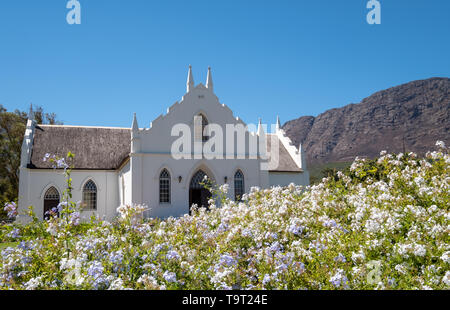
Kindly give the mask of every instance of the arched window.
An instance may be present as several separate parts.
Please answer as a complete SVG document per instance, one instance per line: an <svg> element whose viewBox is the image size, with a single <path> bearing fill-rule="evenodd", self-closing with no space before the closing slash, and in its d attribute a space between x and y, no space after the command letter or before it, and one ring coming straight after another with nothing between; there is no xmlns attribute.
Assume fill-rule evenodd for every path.
<svg viewBox="0 0 450 310"><path fill-rule="evenodd" d="M200 141L204 142L208 141L209 137L209 135L207 131L205 131L206 126L208 125L208 121L206 117L202 114L199 114L194 117L194 125L195 141Z"/></svg>
<svg viewBox="0 0 450 310"><path fill-rule="evenodd" d="M159 182L159 197L160 203L170 203L170 173L165 169L160 173Z"/></svg>
<svg viewBox="0 0 450 310"><path fill-rule="evenodd" d="M44 219L48 220L50 217L50 211L58 206L60 201L60 198L58 190L54 187L52 186L45 192L44 199Z"/></svg>
<svg viewBox="0 0 450 310"><path fill-rule="evenodd" d="M82 203L85 209L88 210L96 210L97 208L97 187L95 183L91 180L90 180L85 183L85 184L83 188L83 192Z"/></svg>
<svg viewBox="0 0 450 310"><path fill-rule="evenodd" d="M234 178L234 185L235 197L235 201L239 201L241 200L244 193L244 176L241 170L239 170L235 173Z"/></svg>

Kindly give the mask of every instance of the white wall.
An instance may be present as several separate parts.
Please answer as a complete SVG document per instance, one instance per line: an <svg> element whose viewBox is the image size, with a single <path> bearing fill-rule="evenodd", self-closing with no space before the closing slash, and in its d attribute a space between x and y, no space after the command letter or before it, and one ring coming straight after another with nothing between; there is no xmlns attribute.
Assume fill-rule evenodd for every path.
<svg viewBox="0 0 450 310"><path fill-rule="evenodd" d="M290 172L269 172L269 182L270 186L287 186L291 183L298 185L306 186L309 185L309 175L308 171L302 173Z"/></svg>
<svg viewBox="0 0 450 310"><path fill-rule="evenodd" d="M246 132L246 146L243 154L246 159L183 159L177 160L172 157L171 152L172 143L180 137L171 135L171 129L177 124L185 124L190 127L192 138L194 134L194 117L200 113L206 116L209 124L216 124L222 127L224 136L223 155L230 154L237 154L236 140L233 152L225 148L226 124L245 124L234 116L232 112L227 106L220 104L213 92L200 84L184 96L182 101L170 107L167 114L159 117L152 122L151 128L142 129L133 133L133 143L130 163L132 182L132 202L147 204L151 209L148 216L155 217L179 216L189 212L189 184L193 175L200 169L207 173L217 184L223 184L226 175L230 187L229 196L234 198L234 173L240 168L244 174L244 184L247 192L251 186L268 187L269 181L267 172L260 170L260 159L250 159L248 141L256 136ZM171 173L171 204L159 204L159 174L165 168ZM191 151L194 152L194 143L191 143ZM182 176L182 182L178 181L178 176Z"/></svg>
<svg viewBox="0 0 450 310"><path fill-rule="evenodd" d="M128 161L122 168L119 172L118 175L119 200L120 205L132 204L131 193L131 181L132 183L131 170L130 161Z"/></svg>
<svg viewBox="0 0 450 310"><path fill-rule="evenodd" d="M52 186L56 187L62 199L62 193L66 188L66 182L61 170L45 169L35 169L21 168L21 183L19 195L19 212L26 211L29 206L33 206L35 214L41 219L43 218L43 203L46 190ZM77 202L82 200L82 188L86 182L90 179L94 181L97 187L97 212L98 216L111 220L116 214L116 209L119 205L118 177L116 171L102 171L76 170L72 172L73 197L71 201ZM84 211L81 216L88 219L93 212L89 211ZM27 221L27 217L18 219L21 221Z"/></svg>
<svg viewBox="0 0 450 310"><path fill-rule="evenodd" d="M249 191L250 187L255 186L261 186L259 164L259 160L176 160L166 155L141 155L144 171L142 184L142 202L150 207L150 211L147 215L153 217L158 217L165 218L171 216L180 216L189 212L189 187L192 176L201 168L218 185L224 184L224 178L227 177L227 183L229 186L228 198L234 198L234 174L239 168L243 173L245 190ZM171 204L159 203L159 177L160 173L163 169L167 169L171 176ZM179 176L183 177L180 183Z"/></svg>

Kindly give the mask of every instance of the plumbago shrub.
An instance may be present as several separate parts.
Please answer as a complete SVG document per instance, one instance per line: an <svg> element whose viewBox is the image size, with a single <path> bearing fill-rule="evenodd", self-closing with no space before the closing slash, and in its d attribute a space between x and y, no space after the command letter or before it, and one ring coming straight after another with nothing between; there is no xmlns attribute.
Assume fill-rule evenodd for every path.
<svg viewBox="0 0 450 310"><path fill-rule="evenodd" d="M177 218L142 220L142 214L146 206L120 206L116 220L109 222L94 218L88 223L80 223L76 204L68 203L62 206L60 217L52 217L49 221L41 222L36 219L26 225L9 224L2 227L0 237L2 242L18 242L18 245L2 249L0 259L0 287L4 289L347 289L450 289L449 198L450 178L448 149L439 141L440 151L428 152L424 158L418 158L414 153L393 155L383 152L378 160L355 159L349 173L323 179L322 183L305 189L294 185L263 190L254 188L238 203L225 198L227 186L216 187L209 184L217 199L210 201L209 211L202 209L194 210L193 214Z"/></svg>

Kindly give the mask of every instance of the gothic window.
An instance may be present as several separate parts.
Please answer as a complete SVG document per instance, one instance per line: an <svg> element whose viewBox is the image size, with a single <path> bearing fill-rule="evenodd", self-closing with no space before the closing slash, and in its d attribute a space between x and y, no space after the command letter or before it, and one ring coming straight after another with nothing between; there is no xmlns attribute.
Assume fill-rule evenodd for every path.
<svg viewBox="0 0 450 310"><path fill-rule="evenodd" d="M159 191L160 203L170 203L170 173L165 169L160 173L159 182Z"/></svg>
<svg viewBox="0 0 450 310"><path fill-rule="evenodd" d="M234 178L234 185L235 197L235 201L239 201L241 200L244 193L244 176L241 170L239 170L235 173Z"/></svg>
<svg viewBox="0 0 450 310"><path fill-rule="evenodd" d="M95 183L91 180L90 180L84 185L83 190L83 192L82 203L85 209L88 210L96 210L97 208L97 187Z"/></svg>
<svg viewBox="0 0 450 310"><path fill-rule="evenodd" d="M60 198L59 193L56 188L52 186L45 192L44 199L44 219L48 220L50 218L52 210L58 206L60 201Z"/></svg>
<svg viewBox="0 0 450 310"><path fill-rule="evenodd" d="M194 117L194 125L195 141L200 141L204 142L208 141L209 137L209 135L206 131L205 129L208 124L208 120L203 114L199 114Z"/></svg>

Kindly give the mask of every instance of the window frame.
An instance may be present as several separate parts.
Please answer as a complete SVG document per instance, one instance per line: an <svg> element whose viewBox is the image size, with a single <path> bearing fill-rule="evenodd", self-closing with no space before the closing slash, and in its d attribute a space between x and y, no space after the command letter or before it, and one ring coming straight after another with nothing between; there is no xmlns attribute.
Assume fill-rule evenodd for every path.
<svg viewBox="0 0 450 310"><path fill-rule="evenodd" d="M82 201L83 211L97 211L98 207L98 187L96 183L91 179L90 179L83 184L82 195ZM94 205L92 208L91 206L93 200ZM85 201L89 198L89 203ZM92 188L88 188L89 185ZM89 195L89 197L86 196ZM93 189L92 187L93 184ZM91 197L93 196L94 198Z"/></svg>
<svg viewBox="0 0 450 310"><path fill-rule="evenodd" d="M245 176L241 169L239 169L235 172L233 180L234 182L234 200L237 201L242 201L242 196L244 195L245 191ZM240 186L238 188L237 183L238 182L240 182Z"/></svg>
<svg viewBox="0 0 450 310"><path fill-rule="evenodd" d="M170 204L171 202L171 175L167 168L165 168L160 172L159 177L159 203L162 204Z"/></svg>

